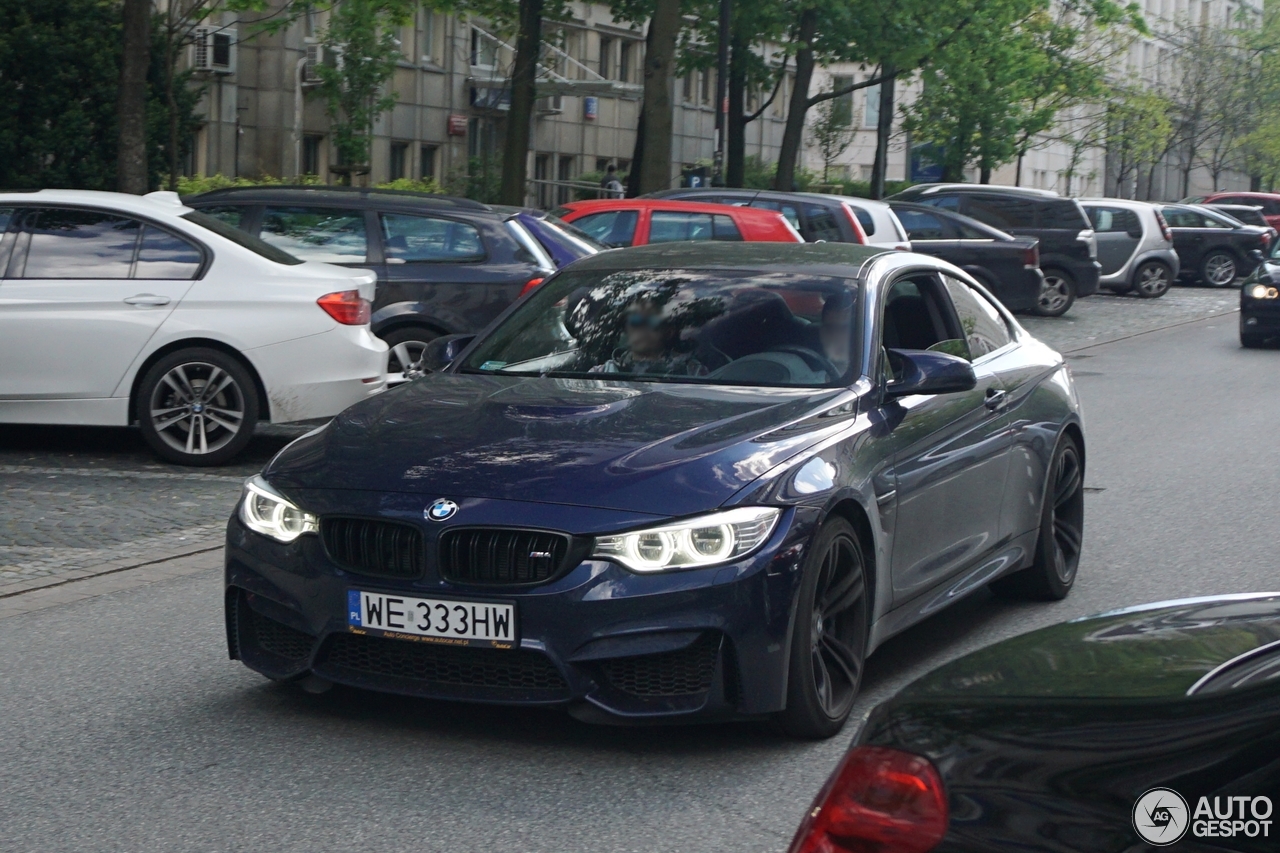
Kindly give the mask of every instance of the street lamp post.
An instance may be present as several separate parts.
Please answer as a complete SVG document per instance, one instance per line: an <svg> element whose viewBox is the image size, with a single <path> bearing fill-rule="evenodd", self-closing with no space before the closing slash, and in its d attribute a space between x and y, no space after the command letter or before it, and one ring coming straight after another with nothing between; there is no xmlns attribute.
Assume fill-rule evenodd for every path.
<svg viewBox="0 0 1280 853"><path fill-rule="evenodd" d="M731 16L731 8L732 0L720 0L715 122L716 136L712 184L719 186L724 186L724 178L723 174L728 130L728 105L727 88L729 72Z"/></svg>

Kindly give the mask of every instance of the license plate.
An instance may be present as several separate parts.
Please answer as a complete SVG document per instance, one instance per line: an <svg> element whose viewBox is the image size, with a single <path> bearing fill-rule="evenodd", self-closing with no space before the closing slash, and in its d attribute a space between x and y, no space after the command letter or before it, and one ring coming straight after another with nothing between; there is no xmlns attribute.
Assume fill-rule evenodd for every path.
<svg viewBox="0 0 1280 853"><path fill-rule="evenodd" d="M371 633L403 639L462 646L480 646L503 649L514 648L517 638L515 605L510 603L417 598L354 590L348 590L348 629L357 633Z"/></svg>

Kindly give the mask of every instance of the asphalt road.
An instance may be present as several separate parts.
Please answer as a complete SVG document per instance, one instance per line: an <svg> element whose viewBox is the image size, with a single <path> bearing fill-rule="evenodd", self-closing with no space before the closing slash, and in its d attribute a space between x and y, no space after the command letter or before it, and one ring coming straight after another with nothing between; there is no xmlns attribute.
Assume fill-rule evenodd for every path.
<svg viewBox="0 0 1280 853"><path fill-rule="evenodd" d="M591 728L556 713L451 705L338 690L318 698L272 684L225 658L218 578L211 571L0 620L0 850L324 851L361 848L384 853L434 851L782 851L812 797L853 733L820 744L790 743L753 724L644 729ZM887 643L870 661L860 713L930 667L974 648L1039 626L1120 605L1194 595L1280 588L1274 501L1280 468L1274 425L1280 420L1280 350L1246 351L1238 347L1233 314L1079 350L1071 357L1086 408L1088 451L1086 544L1078 583L1069 600L1055 604L1006 605L982 593Z"/></svg>

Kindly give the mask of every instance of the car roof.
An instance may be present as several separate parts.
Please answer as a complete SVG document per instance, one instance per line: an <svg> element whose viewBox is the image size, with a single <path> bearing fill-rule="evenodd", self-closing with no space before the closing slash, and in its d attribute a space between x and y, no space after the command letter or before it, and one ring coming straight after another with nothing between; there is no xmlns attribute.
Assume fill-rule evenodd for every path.
<svg viewBox="0 0 1280 853"><path fill-rule="evenodd" d="M180 216L185 213L192 212L192 208L185 205L176 193L160 191L141 196L132 194L89 190L43 189L34 191L16 190L0 191L0 202L13 203L23 203L70 204L101 207L141 215L166 216Z"/></svg>
<svg viewBox="0 0 1280 853"><path fill-rule="evenodd" d="M1207 200L1224 196L1233 196L1275 200L1280 200L1280 193L1270 193L1254 191L1218 191L1203 197Z"/></svg>
<svg viewBox="0 0 1280 853"><path fill-rule="evenodd" d="M686 200L691 200L697 196L746 195L761 199L784 200L788 199L860 204L872 208L886 209L888 205L883 201L832 193L821 193L735 187L709 187L705 188L688 188L665 190L649 194L641 198L677 200L671 196L681 195L690 196Z"/></svg>
<svg viewBox="0 0 1280 853"><path fill-rule="evenodd" d="M607 199L579 201L566 203L563 207L576 213L616 210L643 210L664 209L682 212L719 214L724 216L729 209L736 214L771 222L781 214L775 211L711 203L652 198L636 198L634 199Z"/></svg>
<svg viewBox="0 0 1280 853"><path fill-rule="evenodd" d="M1140 200L1104 197L1088 197L1076 199L1083 205L1109 205L1122 206L1126 205L1150 207L1155 207L1160 203Z"/></svg>
<svg viewBox="0 0 1280 853"><path fill-rule="evenodd" d="M1001 183L918 183L897 194L902 195L906 193L913 195L932 196L939 192L1004 192L1019 193L1026 196L1037 196L1043 199L1061 199L1060 194L1049 190L1039 190L1033 187L1011 187Z"/></svg>
<svg viewBox="0 0 1280 853"><path fill-rule="evenodd" d="M878 256L892 253L882 247L845 243L789 243L696 241L665 243L608 251L575 261L572 267L574 271L594 270L607 271L680 268L687 269L766 269L787 272L808 272L812 274L856 277L866 262Z"/></svg>
<svg viewBox="0 0 1280 853"><path fill-rule="evenodd" d="M1038 238L1030 237L1020 237L1010 234L981 221L956 212L933 206L902 200L895 200L888 203L891 209L902 208L936 215L941 218L954 220L981 231L998 235L1004 241L1035 243L1039 242Z"/></svg>
<svg viewBox="0 0 1280 853"><path fill-rule="evenodd" d="M371 188L298 185L265 185L216 189L183 199L186 203L202 205L217 201L224 202L256 203L277 201L333 204L339 206L367 207L372 200L379 206L385 206L493 213L493 209L487 205L468 199L421 192Z"/></svg>

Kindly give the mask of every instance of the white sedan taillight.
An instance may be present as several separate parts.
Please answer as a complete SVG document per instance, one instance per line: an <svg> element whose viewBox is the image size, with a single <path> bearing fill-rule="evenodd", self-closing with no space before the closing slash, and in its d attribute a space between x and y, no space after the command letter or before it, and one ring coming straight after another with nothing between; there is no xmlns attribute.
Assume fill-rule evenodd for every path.
<svg viewBox="0 0 1280 853"><path fill-rule="evenodd" d="M361 296L358 290L349 290L324 295L317 300L317 304L330 316L339 323L345 325L358 325L369 324L371 317L371 305L369 301Z"/></svg>

